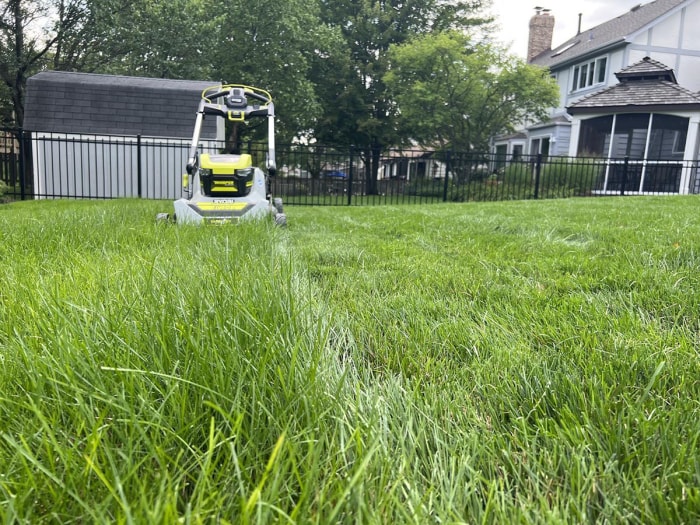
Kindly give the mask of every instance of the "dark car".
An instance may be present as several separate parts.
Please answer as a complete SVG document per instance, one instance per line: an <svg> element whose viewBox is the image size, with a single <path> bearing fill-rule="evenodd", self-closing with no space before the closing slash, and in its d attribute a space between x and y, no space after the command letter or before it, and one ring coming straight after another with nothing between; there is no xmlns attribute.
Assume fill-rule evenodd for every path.
<svg viewBox="0 0 700 525"><path fill-rule="evenodd" d="M342 179L346 179L348 175L344 172L337 170L325 170L323 175L327 178Z"/></svg>

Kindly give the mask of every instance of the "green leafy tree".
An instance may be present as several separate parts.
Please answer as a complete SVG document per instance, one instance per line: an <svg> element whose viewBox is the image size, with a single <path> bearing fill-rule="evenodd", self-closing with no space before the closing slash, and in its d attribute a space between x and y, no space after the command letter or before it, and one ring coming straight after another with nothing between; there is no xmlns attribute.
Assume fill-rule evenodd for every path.
<svg viewBox="0 0 700 525"><path fill-rule="evenodd" d="M464 33L447 31L436 34L419 36L404 44L393 46L389 53L391 66L384 79L397 103L396 112L399 117L399 129L404 140L413 139L426 144L450 144L452 148L464 151L470 150L487 151L489 137L512 130L528 120L541 120L547 117L549 108L556 106L558 101L558 87L546 69L526 64L523 60L508 54L497 46L485 44L475 45Z"/></svg>
<svg viewBox="0 0 700 525"><path fill-rule="evenodd" d="M214 69L212 55L219 43L217 39L217 7L215 3L198 0L139 0L127 9L107 13L100 9L102 23L110 22L101 35L109 41L108 59L98 68L99 72L157 78L213 80L218 76ZM104 4L116 0L98 0Z"/></svg>
<svg viewBox="0 0 700 525"><path fill-rule="evenodd" d="M53 49L49 52L50 60L47 66L55 70L93 72L121 58L129 50L130 40L127 36L131 32L120 29L130 27L127 21L132 19L134 12L139 10L140 0L55 0L55 7L51 9L55 27L59 31Z"/></svg>
<svg viewBox="0 0 700 525"><path fill-rule="evenodd" d="M367 193L376 193L376 181L381 152L385 147L394 145L399 138L396 127L394 102L384 83L384 78L389 66L387 54L390 46L404 43L411 37L452 28L464 31L476 31L487 27L492 20L482 14L490 2L486 0L452 1L440 0L321 0L322 18L328 24L341 30L344 39L342 48L335 51L331 59L324 64L316 65L313 71L318 87L318 92L324 104L324 112L314 133L322 141L356 145L361 151L366 169Z"/></svg>
<svg viewBox="0 0 700 525"><path fill-rule="evenodd" d="M253 5L249 2L231 2L227 0L221 2L214 12L219 13L216 19L216 30L207 46L207 51L220 78L228 82L254 85L270 91L277 107L279 135L283 141L297 137L308 136L315 126L321 110L314 83L310 77L310 71L313 63L327 61L331 51L340 39L338 31L321 22L318 0L259 0Z"/></svg>
<svg viewBox="0 0 700 525"><path fill-rule="evenodd" d="M0 79L4 85L3 115L12 114L12 124L21 125L23 121L26 84L28 77L38 71L49 68L61 70L84 71L96 70L124 54L131 40L126 38L128 23L116 24L116 19L127 20L137 5L136 0L8 0L0 4Z"/></svg>
<svg viewBox="0 0 700 525"><path fill-rule="evenodd" d="M24 0L8 0L0 5L0 78L7 89L12 115L12 124L22 125L24 111L24 95L27 77L43 65L47 54L51 50L59 36L52 23L45 23L50 14L50 6L48 2Z"/></svg>

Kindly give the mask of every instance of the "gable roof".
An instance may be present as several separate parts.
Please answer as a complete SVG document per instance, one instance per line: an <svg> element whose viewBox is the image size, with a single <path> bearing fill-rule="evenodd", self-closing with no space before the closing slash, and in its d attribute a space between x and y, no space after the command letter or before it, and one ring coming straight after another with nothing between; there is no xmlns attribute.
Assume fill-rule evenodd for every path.
<svg viewBox="0 0 700 525"><path fill-rule="evenodd" d="M592 53L626 44L630 37L659 18L675 9L694 0L655 0L648 3L640 5L617 17L585 31L571 38L554 49L545 51L531 60L532 64L553 68Z"/></svg>
<svg viewBox="0 0 700 525"><path fill-rule="evenodd" d="M191 138L195 118L202 90L217 83L213 82L161 79L54 71L45 71L28 78L23 127L30 131L83 134L137 136L172 138ZM216 139L216 119L205 121L201 136L206 139Z"/></svg>
<svg viewBox="0 0 700 525"><path fill-rule="evenodd" d="M678 85L672 70L663 64L648 57L616 73L620 83L593 93L580 99L567 108L570 114L594 113L607 112L612 113L660 110L682 110L687 109L696 111L700 109L700 95Z"/></svg>

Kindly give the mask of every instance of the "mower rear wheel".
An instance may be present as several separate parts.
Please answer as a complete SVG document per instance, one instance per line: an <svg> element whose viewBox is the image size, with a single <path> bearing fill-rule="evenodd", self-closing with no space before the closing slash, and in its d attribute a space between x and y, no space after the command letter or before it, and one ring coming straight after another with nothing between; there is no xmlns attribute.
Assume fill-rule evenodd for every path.
<svg viewBox="0 0 700 525"><path fill-rule="evenodd" d="M274 219L276 225L279 226L284 227L287 225L287 221L286 214L282 213L276 213Z"/></svg>

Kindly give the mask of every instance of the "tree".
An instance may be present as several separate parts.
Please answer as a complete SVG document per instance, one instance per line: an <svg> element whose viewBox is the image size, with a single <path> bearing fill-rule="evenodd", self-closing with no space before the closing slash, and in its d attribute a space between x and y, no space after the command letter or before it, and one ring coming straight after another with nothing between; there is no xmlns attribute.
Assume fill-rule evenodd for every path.
<svg viewBox="0 0 700 525"><path fill-rule="evenodd" d="M0 78L7 88L13 112L13 124L21 124L23 119L24 105L24 91L26 84L26 80L33 70L40 67L41 62L54 44L56 39L55 35L46 37L42 39L33 35L46 31L41 21L49 15L48 5L44 2L24 0L8 0L0 10Z"/></svg>
<svg viewBox="0 0 700 525"><path fill-rule="evenodd" d="M106 59L96 70L104 73L176 79L219 80L212 57L219 44L217 37L218 9L216 3L199 0L138 0L128 9L123 9L119 12L96 9L103 30L99 36L109 41ZM117 0L90 0L93 4L98 1L103 5Z"/></svg>
<svg viewBox="0 0 700 525"><path fill-rule="evenodd" d="M340 40L339 32L320 22L319 0L259 0L253 5L248 2L220 0L220 7L215 25L218 29L212 36L212 42L208 43L207 50L216 70L222 79L228 82L255 85L271 92L278 110L279 135L285 140L308 135L315 126L321 110L314 83L309 76L312 63L327 61L331 50Z"/></svg>
<svg viewBox="0 0 700 525"><path fill-rule="evenodd" d="M45 68L86 71L93 70L112 60L114 56L124 52L124 40L121 35L115 32L114 17L122 15L135 4L134 0L7 0L0 8L0 80L4 84L13 116L11 124L21 126L24 114L24 98L27 79L36 72Z"/></svg>
<svg viewBox="0 0 700 525"><path fill-rule="evenodd" d="M486 44L475 45L466 35L455 31L446 31L438 34L419 36L403 44L393 46L389 53L391 66L384 78L396 100L403 139L414 139L424 143L450 144L452 148L463 151L476 150L482 152L487 150L489 138L497 134L509 131L529 120L541 120L547 117L548 109L558 104L558 87L546 69L526 64L523 60L508 54L497 46Z"/></svg>
<svg viewBox="0 0 700 525"><path fill-rule="evenodd" d="M376 183L379 161L382 149L395 143L398 139L393 101L385 86L384 79L389 64L387 54L390 46L402 44L413 36L454 28L464 31L474 31L487 27L491 19L480 14L490 4L489 0L322 0L322 19L328 24L341 29L344 40L344 48L334 54L330 62L314 67L314 74L321 99L324 103L324 113L315 132L320 141L353 144L361 150L366 168L367 193L376 193Z"/></svg>

